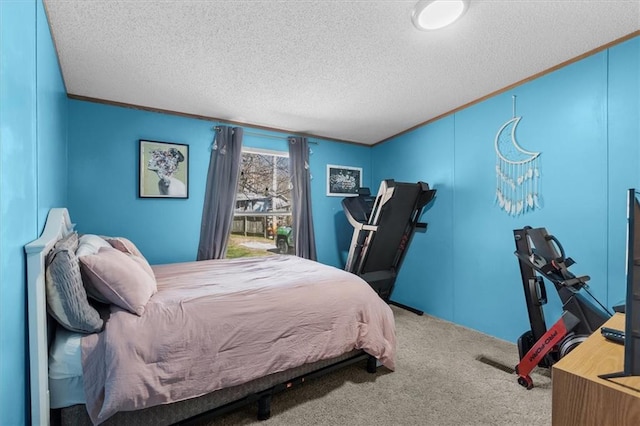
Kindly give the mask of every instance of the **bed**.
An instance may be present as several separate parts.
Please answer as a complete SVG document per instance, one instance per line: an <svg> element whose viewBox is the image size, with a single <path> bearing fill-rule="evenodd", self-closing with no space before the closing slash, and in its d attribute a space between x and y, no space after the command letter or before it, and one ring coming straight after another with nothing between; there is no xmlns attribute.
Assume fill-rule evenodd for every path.
<svg viewBox="0 0 640 426"><path fill-rule="evenodd" d="M223 412L256 400L260 419L270 417L270 395L302 383L307 379L356 362L364 362L371 373L380 365L395 370L395 327L391 310L361 278L336 268L292 256L203 261L150 266L131 241L119 237L77 236L66 208L51 209L41 237L25 246L27 261L31 404L32 424L50 424L52 412L56 413L56 424L177 424ZM83 273L79 299L100 301L90 304L98 314L82 312L79 326L76 313L59 308L75 297L54 287L61 279L54 266L68 255Z"/></svg>

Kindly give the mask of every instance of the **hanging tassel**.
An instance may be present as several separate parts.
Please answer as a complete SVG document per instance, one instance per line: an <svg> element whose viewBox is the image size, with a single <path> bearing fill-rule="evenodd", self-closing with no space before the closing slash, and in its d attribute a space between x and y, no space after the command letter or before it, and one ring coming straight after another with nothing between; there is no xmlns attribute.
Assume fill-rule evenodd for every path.
<svg viewBox="0 0 640 426"><path fill-rule="evenodd" d="M539 162L540 152L527 151L518 144L515 137L515 130L521 118L516 116L516 96L513 94L513 117L502 125L495 136L494 145L496 156L496 196L495 201L508 215L517 216L541 207L541 201L539 193L540 166Z"/></svg>

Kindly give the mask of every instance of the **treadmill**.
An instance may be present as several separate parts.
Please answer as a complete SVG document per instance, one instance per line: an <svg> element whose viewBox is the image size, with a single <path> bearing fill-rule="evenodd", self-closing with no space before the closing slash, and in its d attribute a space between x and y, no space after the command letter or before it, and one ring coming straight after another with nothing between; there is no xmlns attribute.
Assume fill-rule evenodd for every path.
<svg viewBox="0 0 640 426"><path fill-rule="evenodd" d="M343 209L348 220L354 228L345 270L361 277L387 302L421 315L422 311L390 300L398 272L416 229L426 230L427 224L419 221L423 209L435 198L436 190L430 189L428 184L424 182L410 183L396 182L392 179L382 180L377 196L372 196L368 188L361 188L357 197L347 197L342 202Z"/></svg>

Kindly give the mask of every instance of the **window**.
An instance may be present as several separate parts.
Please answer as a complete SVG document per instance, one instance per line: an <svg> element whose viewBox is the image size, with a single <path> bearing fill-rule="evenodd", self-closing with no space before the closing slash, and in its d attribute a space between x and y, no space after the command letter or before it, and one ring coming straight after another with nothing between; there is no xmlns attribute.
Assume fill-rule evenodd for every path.
<svg viewBox="0 0 640 426"><path fill-rule="evenodd" d="M240 174L237 191L233 223L226 256L228 258L292 253L293 245L291 234L291 189L288 152L283 152L249 148L243 148Z"/></svg>

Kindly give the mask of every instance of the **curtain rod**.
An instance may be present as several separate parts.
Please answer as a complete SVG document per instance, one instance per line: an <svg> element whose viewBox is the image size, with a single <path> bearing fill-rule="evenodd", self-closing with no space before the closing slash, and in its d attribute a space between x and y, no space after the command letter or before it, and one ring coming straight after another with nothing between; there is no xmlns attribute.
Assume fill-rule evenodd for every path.
<svg viewBox="0 0 640 426"><path fill-rule="evenodd" d="M274 139L281 140L288 140L288 139L293 136L277 136L264 133L248 131L245 131L244 134L247 135L256 136ZM308 139L308 143L316 145L320 142L306 138ZM215 132L220 130L220 126L216 126L212 128Z"/></svg>

